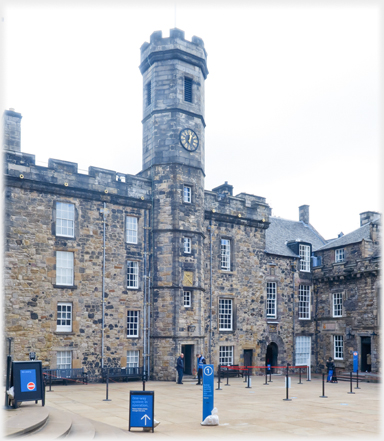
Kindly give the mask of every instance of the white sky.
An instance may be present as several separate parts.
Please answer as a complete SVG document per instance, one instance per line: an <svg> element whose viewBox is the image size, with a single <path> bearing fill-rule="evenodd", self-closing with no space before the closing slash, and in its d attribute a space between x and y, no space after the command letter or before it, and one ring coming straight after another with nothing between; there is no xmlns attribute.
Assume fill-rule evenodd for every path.
<svg viewBox="0 0 384 441"><path fill-rule="evenodd" d="M334 237L341 231L347 233L359 227L359 212L380 210L380 124L381 88L380 41L382 26L378 1L323 2L257 1L252 2L184 1L154 2L112 1L52 1L48 2L11 0L5 3L2 13L3 59L3 92L2 109L11 107L22 114L22 151L35 154L38 165L44 165L52 158L76 162L83 171L94 166L136 175L141 169L142 135L142 79L139 69L141 45L150 38L152 31L162 30L164 38L175 25L175 2L176 6L176 26L184 31L188 41L194 35L202 37L207 51L209 75L206 81L206 190L228 181L234 188L234 194L244 192L266 197L276 216L298 221L298 206L310 204L310 222L327 239Z"/></svg>

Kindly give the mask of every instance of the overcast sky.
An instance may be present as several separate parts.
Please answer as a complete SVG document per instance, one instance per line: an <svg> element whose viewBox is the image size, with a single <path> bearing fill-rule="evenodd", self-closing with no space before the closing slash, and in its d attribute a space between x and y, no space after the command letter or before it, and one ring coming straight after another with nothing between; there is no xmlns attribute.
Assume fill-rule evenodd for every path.
<svg viewBox="0 0 384 441"><path fill-rule="evenodd" d="M347 233L359 227L359 212L380 210L380 114L381 96L380 34L382 25L378 2L370 1L331 2L249 1L224 2L210 1L157 1L79 1L21 2L15 0L6 2L2 12L3 52L3 93L2 108L13 108L22 114L22 151L34 154L39 165L46 165L49 157L76 162L83 171L94 166L131 174L139 173L142 162L142 77L139 70L141 45L150 38L152 31L162 30L164 38L175 25L184 31L188 41L195 35L203 39L207 50L209 75L206 81L206 189L211 189L227 181L234 186L234 195L243 192L265 197L274 215L298 221L298 206L310 204L310 222L328 240L342 231Z"/></svg>

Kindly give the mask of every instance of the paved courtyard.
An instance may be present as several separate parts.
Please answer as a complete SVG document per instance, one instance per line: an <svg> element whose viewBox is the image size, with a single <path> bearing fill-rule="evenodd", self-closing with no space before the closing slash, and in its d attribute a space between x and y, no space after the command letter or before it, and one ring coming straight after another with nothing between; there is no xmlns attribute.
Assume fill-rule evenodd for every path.
<svg viewBox="0 0 384 441"><path fill-rule="evenodd" d="M192 382L179 385L172 382L160 382L150 381L146 383L146 390L153 390L155 394L155 418L161 423L155 430L155 434L144 433L139 429L131 429L132 436L150 436L158 438L206 438L231 438L235 437L250 438L317 437L347 436L351 438L375 438L381 434L381 385L376 383L360 383L361 390L353 388L354 394L347 394L350 390L349 383L326 384L325 395L329 398L319 398L322 394L321 380L315 377L309 382L303 379L302 384L298 384L298 378L293 377L289 395L292 401L284 401L286 394L283 376L272 376L272 382L264 386L264 377L252 377L252 388L248 389L242 378L233 378L229 380L230 386L221 385L222 390L215 390L214 398L220 422L220 426L206 427L200 425L202 418L202 387ZM54 385L51 392L46 393L46 405L127 430L129 414L129 390L142 390L142 383L138 382L130 383L109 383L109 401L103 401L106 397L106 384L72 385Z"/></svg>

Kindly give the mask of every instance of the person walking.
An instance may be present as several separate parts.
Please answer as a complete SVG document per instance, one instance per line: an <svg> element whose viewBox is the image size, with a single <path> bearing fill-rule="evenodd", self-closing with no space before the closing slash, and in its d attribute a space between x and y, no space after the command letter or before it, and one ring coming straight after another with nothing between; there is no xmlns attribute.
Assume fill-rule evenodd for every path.
<svg viewBox="0 0 384 441"><path fill-rule="evenodd" d="M205 363L206 365L206 361L203 355L201 354L197 354L198 368L198 382L195 384L198 385L202 384L203 371L203 367Z"/></svg>
<svg viewBox="0 0 384 441"><path fill-rule="evenodd" d="M327 381L327 382L331 382L333 374L334 368L334 363L332 359L332 357L329 357L328 361L326 362L326 366L328 370Z"/></svg>
<svg viewBox="0 0 384 441"><path fill-rule="evenodd" d="M182 381L184 369L184 359L183 361L184 355L185 354L181 353L177 360L177 365L176 367L178 375L178 379L177 384L183 384Z"/></svg>

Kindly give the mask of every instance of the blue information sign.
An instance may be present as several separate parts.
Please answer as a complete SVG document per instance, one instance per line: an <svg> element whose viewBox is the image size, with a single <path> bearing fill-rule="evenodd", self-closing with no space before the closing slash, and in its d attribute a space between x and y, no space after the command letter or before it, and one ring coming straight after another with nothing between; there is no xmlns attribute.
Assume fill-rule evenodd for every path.
<svg viewBox="0 0 384 441"><path fill-rule="evenodd" d="M129 426L129 431L132 427L147 428L154 428L154 391L130 391L130 403Z"/></svg>
<svg viewBox="0 0 384 441"><path fill-rule="evenodd" d="M358 353L359 352L355 351L353 353L353 371L356 372L357 372L358 368Z"/></svg>
<svg viewBox="0 0 384 441"><path fill-rule="evenodd" d="M206 417L210 415L214 407L214 364L208 364L203 366L203 422Z"/></svg>
<svg viewBox="0 0 384 441"><path fill-rule="evenodd" d="M32 392L37 390L36 387L36 370L34 369L23 369L21 370L20 371L20 384L21 392Z"/></svg>

